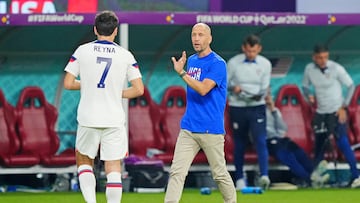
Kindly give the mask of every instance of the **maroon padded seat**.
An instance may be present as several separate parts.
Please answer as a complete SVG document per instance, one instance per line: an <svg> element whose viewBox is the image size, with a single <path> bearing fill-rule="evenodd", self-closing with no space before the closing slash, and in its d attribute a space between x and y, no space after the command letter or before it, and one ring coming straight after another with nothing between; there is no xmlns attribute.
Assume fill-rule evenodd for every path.
<svg viewBox="0 0 360 203"><path fill-rule="evenodd" d="M143 157L147 155L147 150L150 148L161 149L164 143L160 128L160 110L158 106L152 99L149 90L145 87L143 95L139 97L129 100L129 150L129 154L135 155Z"/></svg>
<svg viewBox="0 0 360 203"><path fill-rule="evenodd" d="M7 167L23 167L35 165L40 162L40 158L37 156L31 153L24 154L20 153L20 143L17 135L15 129L15 108L7 102L1 89L0 91L0 160L1 164Z"/></svg>
<svg viewBox="0 0 360 203"><path fill-rule="evenodd" d="M288 127L287 136L290 138L306 151L309 156L311 156L313 147L312 128L311 126L312 114L311 108L305 100L298 87L292 83L288 85L283 85L280 89L277 97L275 101L275 106L281 111L283 118L286 123Z"/></svg>
<svg viewBox="0 0 360 203"><path fill-rule="evenodd" d="M226 133L225 136L224 150L225 154L225 158L227 162L227 164L230 164L234 162L234 147L233 135L232 131L230 118L228 105L226 105L226 108L224 114L224 125Z"/></svg>
<svg viewBox="0 0 360 203"><path fill-rule="evenodd" d="M168 165L172 161L177 138L179 134L180 128L180 121L185 111L186 107L186 92L184 88L180 86L171 86L166 89L160 105L161 113L161 125L164 137L165 142L164 149L164 154L159 154L155 157L161 160ZM198 164L207 163L206 157L203 151L200 151L195 157L193 161L194 164Z"/></svg>
<svg viewBox="0 0 360 203"><path fill-rule="evenodd" d="M349 141L351 145L358 144L360 143L360 86L359 84L356 88L348 108L349 114L349 124L351 131L349 134ZM360 161L360 146L358 149L354 151L357 160Z"/></svg>
<svg viewBox="0 0 360 203"><path fill-rule="evenodd" d="M17 116L17 124L19 132L20 140L22 144L22 153L30 153L38 155L41 159L41 164L44 165L54 167L58 166L75 165L75 149L68 149L59 154L56 154L60 144L59 138L54 128L57 120L58 114L57 110L54 106L47 102L42 89L32 86L30 86L23 89L21 93L16 107L18 115Z"/></svg>

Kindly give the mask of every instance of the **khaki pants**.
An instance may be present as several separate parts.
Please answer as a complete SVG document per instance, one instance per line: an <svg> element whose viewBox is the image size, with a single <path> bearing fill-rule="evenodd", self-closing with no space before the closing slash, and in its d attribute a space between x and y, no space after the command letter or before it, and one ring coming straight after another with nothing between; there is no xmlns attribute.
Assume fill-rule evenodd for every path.
<svg viewBox="0 0 360 203"><path fill-rule="evenodd" d="M225 203L236 203L236 192L232 178L227 170L224 154L224 136L219 134L205 134L193 133L182 129L179 134L176 145L173 159L170 171L170 175L164 202L167 203L179 203L182 193L186 176L193 160L201 148L205 153L210 166L213 179L215 180L222 195Z"/></svg>

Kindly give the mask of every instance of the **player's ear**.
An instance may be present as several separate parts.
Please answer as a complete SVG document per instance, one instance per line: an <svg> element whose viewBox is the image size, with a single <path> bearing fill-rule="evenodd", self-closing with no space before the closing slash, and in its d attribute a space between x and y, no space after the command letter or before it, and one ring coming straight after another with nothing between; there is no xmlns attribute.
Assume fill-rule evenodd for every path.
<svg viewBox="0 0 360 203"><path fill-rule="evenodd" d="M94 26L93 29L96 36L98 36L98 32L97 31L96 26Z"/></svg>
<svg viewBox="0 0 360 203"><path fill-rule="evenodd" d="M117 36L118 32L118 27L116 27L113 32L112 34L115 36Z"/></svg>

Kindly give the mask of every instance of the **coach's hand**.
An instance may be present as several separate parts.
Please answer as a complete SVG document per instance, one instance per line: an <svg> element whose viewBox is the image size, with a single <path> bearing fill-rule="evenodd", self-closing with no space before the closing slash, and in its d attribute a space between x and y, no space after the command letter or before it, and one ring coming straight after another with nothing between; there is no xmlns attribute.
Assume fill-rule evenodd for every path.
<svg viewBox="0 0 360 203"><path fill-rule="evenodd" d="M186 56L186 52L184 51L183 50L182 55L177 61L175 57L172 57L171 59L173 63L174 67L174 70L179 74L181 74L183 72L185 64L187 59Z"/></svg>
<svg viewBox="0 0 360 203"><path fill-rule="evenodd" d="M340 108L337 112L336 114L338 117L339 122L341 123L345 123L347 120L347 113L345 109L344 108Z"/></svg>
<svg viewBox="0 0 360 203"><path fill-rule="evenodd" d="M308 98L309 101L311 105L315 104L315 97L313 95L309 95Z"/></svg>
<svg viewBox="0 0 360 203"><path fill-rule="evenodd" d="M241 91L241 87L239 86L234 86L232 89L233 93L235 94L239 94Z"/></svg>

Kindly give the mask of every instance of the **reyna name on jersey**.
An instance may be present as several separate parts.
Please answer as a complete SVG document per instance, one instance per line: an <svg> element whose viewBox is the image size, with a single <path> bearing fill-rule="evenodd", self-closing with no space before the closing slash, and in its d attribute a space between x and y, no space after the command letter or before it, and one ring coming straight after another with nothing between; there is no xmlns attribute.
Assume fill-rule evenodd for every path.
<svg viewBox="0 0 360 203"><path fill-rule="evenodd" d="M107 53L115 53L115 49L114 47L104 46L95 45L94 47L94 51L98 52Z"/></svg>

